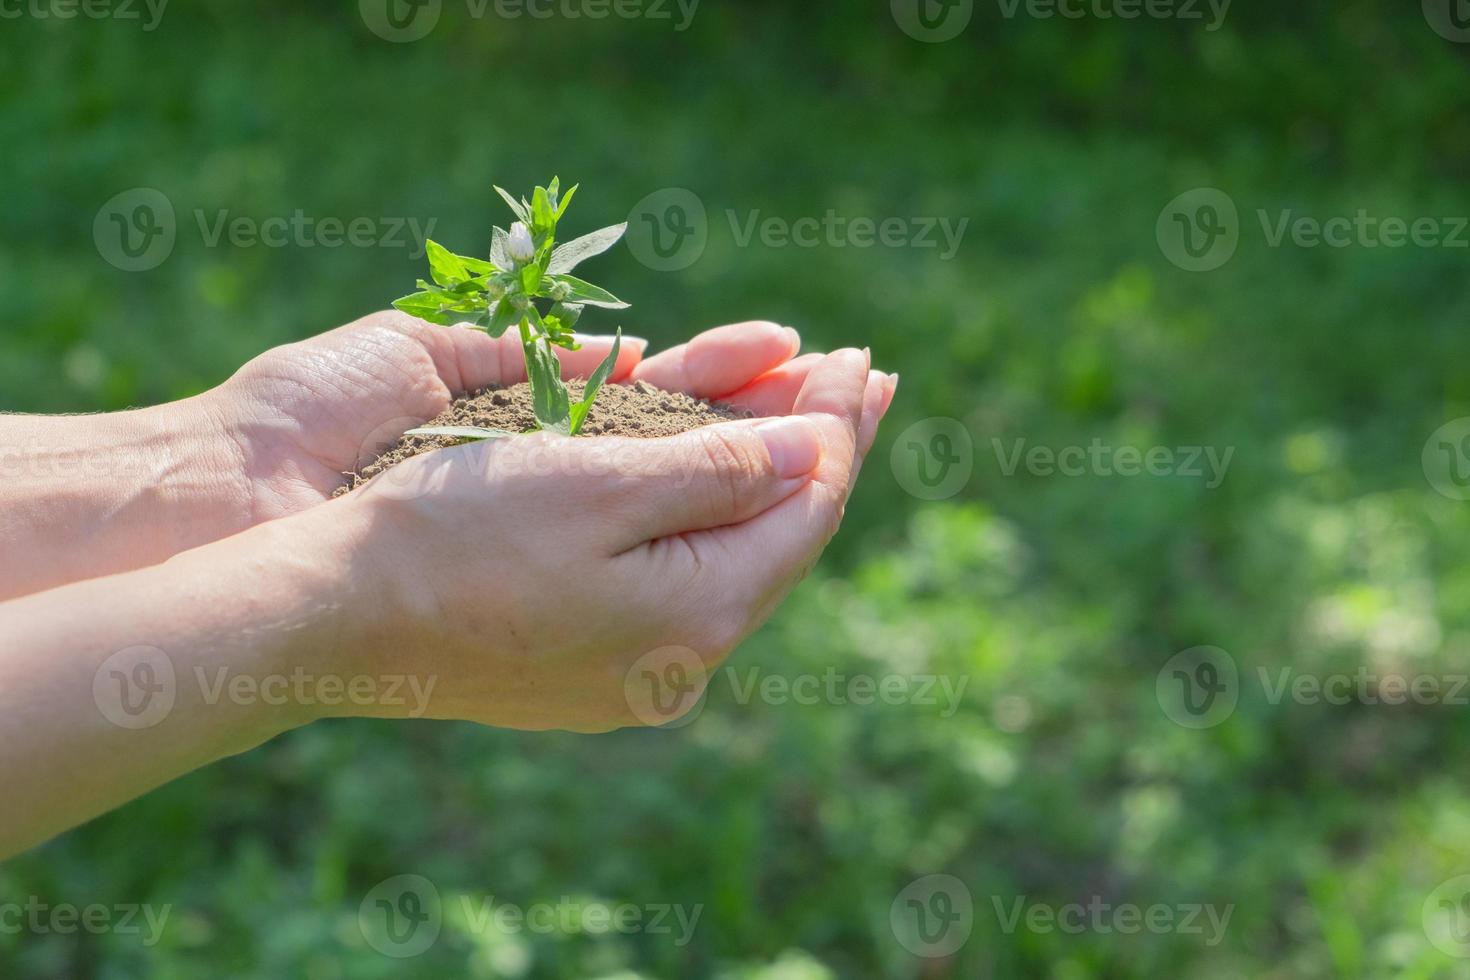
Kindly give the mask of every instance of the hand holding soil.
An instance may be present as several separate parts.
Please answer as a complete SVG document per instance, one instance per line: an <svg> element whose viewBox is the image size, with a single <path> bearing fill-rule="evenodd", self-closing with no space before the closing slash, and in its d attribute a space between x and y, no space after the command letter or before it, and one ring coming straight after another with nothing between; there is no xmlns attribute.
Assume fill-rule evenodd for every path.
<svg viewBox="0 0 1470 980"><path fill-rule="evenodd" d="M545 434L442 449L398 464L407 474L389 474L319 511L319 524L354 527L357 541L373 541L373 559L362 563L356 607L365 627L360 648L344 650L354 673L406 672L440 679L429 715L519 728L599 731L647 722L625 695L624 681L639 658L662 647L682 647L700 670L712 670L767 617L813 564L838 527L854 476L891 394L887 377L870 372L864 351L845 350L817 360L794 397L779 417L717 423L663 439L571 439Z"/></svg>
<svg viewBox="0 0 1470 980"><path fill-rule="evenodd" d="M458 393L518 385L526 372L516 338L441 327L392 311L262 355L213 392L168 406L96 418L0 416L0 436L27 450L4 492L3 552L26 557L1 570L0 626L0 767L10 804L0 819L0 859L184 773L327 714L422 714L508 726L593 731L649 722L626 701L624 678L641 655L669 645L689 650L708 670L763 621L817 558L839 522L858 467L893 396L896 378L871 371L865 351L799 356L796 332L766 322L720 327L645 360L643 342L626 340L610 370L603 409L654 397L712 424L657 438L542 433L440 448L411 457L339 500L331 497L404 432L450 411ZM427 702L260 696L276 681L305 674L326 684L413 674L428 688ZM611 338L579 337L581 349L557 351L568 377L593 371L614 349ZM214 683L222 678L258 693L245 699ZM75 480L78 456L103 479ZM610 428L594 407L586 425Z"/></svg>

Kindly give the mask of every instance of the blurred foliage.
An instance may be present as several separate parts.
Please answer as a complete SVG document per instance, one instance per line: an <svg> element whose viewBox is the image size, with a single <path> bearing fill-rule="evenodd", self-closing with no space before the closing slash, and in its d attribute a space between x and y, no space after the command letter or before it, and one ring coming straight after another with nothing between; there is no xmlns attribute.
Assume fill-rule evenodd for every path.
<svg viewBox="0 0 1470 980"><path fill-rule="evenodd" d="M761 316L800 327L810 349L862 343L904 382L831 557L732 663L774 675L938 672L969 683L956 715L923 706L742 704L719 682L693 725L595 738L511 733L450 724L322 723L185 778L0 868L0 900L173 906L158 946L121 934L0 934L0 975L23 977L716 977L733 980L851 977L1464 977L1425 937L1420 908L1436 884L1470 870L1470 799L1460 765L1470 745L1464 707L1270 704L1256 671L1456 673L1470 664L1470 509L1429 489L1419 457L1429 432L1470 410L1464 250L1269 247L1254 214L1463 216L1470 127L1465 48L1440 39L1414 3L1236 4L1219 30L1172 20L1006 18L986 3L956 41L922 45L898 31L885 1L702 3L689 31L648 20L473 19L454 1L427 40L391 45L368 32L352 1L298 5L199 0L169 6L156 32L120 21L7 19L0 37L0 194L6 217L0 236L0 390L6 410L106 411L183 396L218 382L257 352L383 307L420 273L410 248L208 247L192 215L436 218L435 238L470 252L500 210L489 183L523 188L551 171L585 185L584 227L606 225L657 188L690 187L710 209L710 247L686 272L654 273L619 249L598 273L634 304L623 326L663 346L711 324ZM403 872L428 876L441 892L528 905L571 897L704 908L690 944L651 934L497 932L446 912L443 936L415 960L380 956L357 929L358 904L376 883ZM1114 445L1234 447L1228 479L1005 476L990 442L1086 446L1096 437ZM970 218L954 260L925 249L740 247L724 215L820 216ZM1002 931L991 902L1088 902L1234 906L1223 943L1194 935ZM1219 271L1191 275L1164 259L1153 230L1164 203L1193 186L1219 186L1241 207L1240 251ZM178 246L159 269L127 274L98 258L91 222L105 199L137 185L162 189L180 214ZM927 416L960 418L976 438L976 472L959 497L928 503L904 494L888 463L898 433ZM1244 678L1239 709L1216 729L1175 726L1155 701L1155 675L1173 653L1203 643L1229 650ZM975 899L975 933L952 958L922 960L894 941L889 905L910 880L939 871L962 879Z"/></svg>

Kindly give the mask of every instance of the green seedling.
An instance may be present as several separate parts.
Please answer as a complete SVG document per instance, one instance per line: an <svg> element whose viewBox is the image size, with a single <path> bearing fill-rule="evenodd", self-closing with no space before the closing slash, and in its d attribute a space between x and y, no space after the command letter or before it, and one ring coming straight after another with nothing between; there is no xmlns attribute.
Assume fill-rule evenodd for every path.
<svg viewBox="0 0 1470 980"><path fill-rule="evenodd" d="M502 188L495 188L517 217L509 231L494 227L488 260L455 254L432 240L425 243L433 283L418 280L419 291L394 301L395 308L430 322L447 326L463 324L499 337L514 326L519 332L539 428L567 435L578 434L598 392L616 364L622 334L619 327L611 351L587 380L580 400L574 403L560 375L560 362L552 348L579 349L573 329L586 305L620 310L629 306L607 291L569 274L582 261L607 251L624 235L626 223L611 226L561 245L556 245L557 226L572 201L577 185L561 196L558 178L545 187L537 186L530 201L516 199ZM480 439L512 435L503 430L458 426L412 429L408 434Z"/></svg>

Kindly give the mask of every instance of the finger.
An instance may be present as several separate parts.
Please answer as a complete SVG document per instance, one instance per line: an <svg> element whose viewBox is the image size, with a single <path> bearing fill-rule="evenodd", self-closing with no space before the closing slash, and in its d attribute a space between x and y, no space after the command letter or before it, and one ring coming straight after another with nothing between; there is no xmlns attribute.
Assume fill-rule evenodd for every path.
<svg viewBox="0 0 1470 980"><path fill-rule="evenodd" d="M827 356L811 372L794 406L798 415L810 421L818 431L822 445L821 457L808 482L776 505L743 522L683 536L690 555L681 571L690 575L705 567L725 579L715 586L755 606L762 606L783 594L809 568L838 527L845 503L856 451L868 378L868 357L864 351L844 349Z"/></svg>
<svg viewBox="0 0 1470 980"><path fill-rule="evenodd" d="M464 387L456 390L471 391L493 385L508 386L525 381L527 377L523 348L518 334L509 332L497 339L474 330L460 330L454 337L454 343L475 353L485 345L472 339L478 337L492 345L494 350L485 350L482 357L461 360L461 377ZM590 375L610 352L615 338L611 336L576 334L580 349L553 348L561 363L562 378L584 378ZM618 359L609 380L618 381L625 380L641 359L648 342L641 338L624 336L620 345Z"/></svg>
<svg viewBox="0 0 1470 980"><path fill-rule="evenodd" d="M681 391L700 398L719 398L736 391L795 356L800 346L800 336L794 329L767 322L751 322L714 328L701 333L688 342L659 353L642 362L631 374L631 381L641 380L670 391Z"/></svg>
<svg viewBox="0 0 1470 980"><path fill-rule="evenodd" d="M791 414L796 398L811 371L826 355L815 353L802 355L763 374L737 391L722 397L721 401L738 410L746 410L759 417Z"/></svg>
<svg viewBox="0 0 1470 980"><path fill-rule="evenodd" d="M618 529L612 542L618 554L661 538L743 522L784 500L808 482L822 455L822 437L816 424L803 416L722 423L659 439L605 439L575 443L566 451L599 456L597 471L613 473L616 478L579 490L584 503L612 516L607 525Z"/></svg>
<svg viewBox="0 0 1470 980"><path fill-rule="evenodd" d="M493 386L506 386L525 381L527 376L519 333L510 330L497 339L468 326L443 327L397 312L381 314L390 326L411 336L421 344L433 359L440 378L456 394ZM564 378L587 377L611 351L613 336L576 334L581 349L574 351L557 348ZM645 339L624 335L620 347L619 356L610 380L619 381L627 378L641 360L648 343Z"/></svg>
<svg viewBox="0 0 1470 980"><path fill-rule="evenodd" d="M863 413L857 441L857 449L849 477L848 488L849 499L854 488L864 461L874 442L879 424L891 405L898 381L897 375L889 375L870 370L867 386L864 393Z"/></svg>
<svg viewBox="0 0 1470 980"><path fill-rule="evenodd" d="M580 350L572 351L556 347L556 352L561 361L564 378L584 378L590 375L601 363L611 350L615 337L604 335L589 335L578 333L575 338L581 345ZM608 380L616 382L627 380L632 372L641 361L648 344L647 339L625 335L621 337L618 357ZM524 370L524 358L522 354L521 365Z"/></svg>

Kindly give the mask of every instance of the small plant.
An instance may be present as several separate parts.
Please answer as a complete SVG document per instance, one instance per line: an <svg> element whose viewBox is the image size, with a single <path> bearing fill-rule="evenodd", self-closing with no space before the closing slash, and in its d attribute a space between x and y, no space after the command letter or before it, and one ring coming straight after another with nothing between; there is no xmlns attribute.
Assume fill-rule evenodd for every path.
<svg viewBox="0 0 1470 980"><path fill-rule="evenodd" d="M552 347L578 350L573 328L586 305L617 309L629 306L607 291L569 274L578 264L611 248L624 234L627 223L611 226L558 246L556 230L578 187L573 185L562 197L557 177L546 187L537 186L530 201L516 199L502 188L494 187L518 218L507 231L495 226L488 260L454 254L432 240L425 243L433 283L418 280L419 291L395 301L395 308L433 323L450 326L461 322L498 338L513 326L519 330L531 390L533 409L540 428L568 435L578 434L599 391L615 365L620 348L621 330L617 331L611 351L586 381L580 401L573 403L560 375L560 363ZM514 434L502 430L455 426L414 429L408 434L480 439Z"/></svg>

